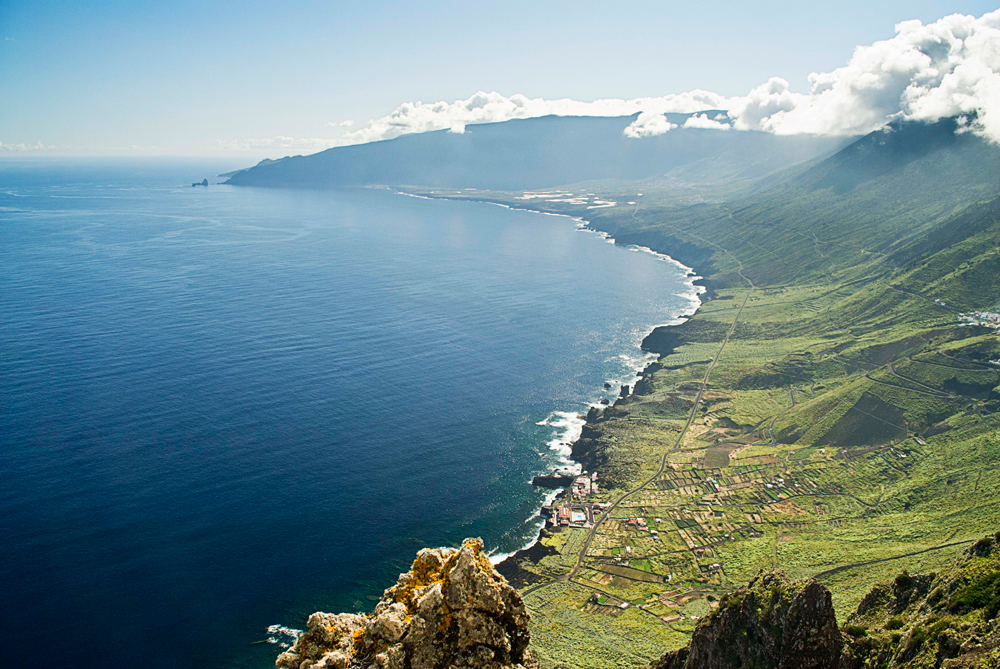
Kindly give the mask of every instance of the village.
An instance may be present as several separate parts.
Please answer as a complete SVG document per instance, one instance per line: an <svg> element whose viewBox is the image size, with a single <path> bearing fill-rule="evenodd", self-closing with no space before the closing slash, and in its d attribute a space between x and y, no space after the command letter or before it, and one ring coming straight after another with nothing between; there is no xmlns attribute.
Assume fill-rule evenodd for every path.
<svg viewBox="0 0 1000 669"><path fill-rule="evenodd" d="M960 318L964 325L973 325L987 327L992 329L1000 334L1000 313L981 311L967 312L960 313Z"/></svg>
<svg viewBox="0 0 1000 669"><path fill-rule="evenodd" d="M843 475L833 473L859 457L901 469L908 451L899 445L876 449L860 449L847 461L844 454L819 447L796 457L795 449L757 449L743 454L747 447L734 445L727 467L706 467L708 449L694 450L670 463L640 494L612 508L607 491L602 491L596 474L579 473L552 504L542 510L552 545L576 546L597 524L582 567L571 580L592 592L582 610L596 614L616 616L633 607L670 625L691 623L715 607L731 576L726 571L726 545L739 540L784 541L809 522L839 525L841 521L824 500L841 498ZM546 573L555 576L561 567Z"/></svg>
<svg viewBox="0 0 1000 669"><path fill-rule="evenodd" d="M556 500L563 503L543 507L541 513L547 520L547 526L554 528L564 528L568 527L583 528L593 528L596 518L610 505L606 504L584 501L600 492L596 480L598 475L594 474L583 473L575 478L569 486Z"/></svg>

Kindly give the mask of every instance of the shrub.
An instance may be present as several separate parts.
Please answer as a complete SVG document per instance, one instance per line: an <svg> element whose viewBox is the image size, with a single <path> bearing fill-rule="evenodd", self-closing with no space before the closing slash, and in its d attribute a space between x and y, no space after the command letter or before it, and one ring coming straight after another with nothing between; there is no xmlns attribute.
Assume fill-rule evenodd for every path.
<svg viewBox="0 0 1000 669"><path fill-rule="evenodd" d="M1000 611L1000 572L995 572L983 576L956 592L951 599L949 607L950 612L961 614L976 609L983 609L983 616L985 620L992 620Z"/></svg>
<svg viewBox="0 0 1000 669"><path fill-rule="evenodd" d="M859 638L863 637L867 635L868 628L864 626L850 625L845 625L843 628L844 633L855 638Z"/></svg>

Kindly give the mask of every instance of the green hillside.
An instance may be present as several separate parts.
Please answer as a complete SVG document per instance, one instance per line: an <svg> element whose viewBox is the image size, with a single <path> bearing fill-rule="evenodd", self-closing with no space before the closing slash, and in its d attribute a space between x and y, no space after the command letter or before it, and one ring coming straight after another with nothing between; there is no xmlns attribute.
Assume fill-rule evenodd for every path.
<svg viewBox="0 0 1000 669"><path fill-rule="evenodd" d="M564 187L617 205L594 209L558 202L520 192L421 191L439 196L483 199L582 216L621 242L645 245L693 265L705 278L706 302L689 322L653 332L644 345L660 355L631 396L602 411L594 410L574 452L603 482L597 501L611 504L594 527L552 530L542 539L552 554L520 563L522 590L533 616L533 642L548 665L635 666L684 643L698 619L762 568L782 567L792 578L812 577L831 588L839 615L846 616L873 584L905 569L928 572L952 561L962 546L1000 525L1000 365L1000 341L995 330L963 322L959 312L994 309L1000 293L1000 149L948 122L891 127L862 138L834 155L747 182L691 182L686 168L637 183L607 182ZM648 522L645 530L627 521L639 517Z"/></svg>

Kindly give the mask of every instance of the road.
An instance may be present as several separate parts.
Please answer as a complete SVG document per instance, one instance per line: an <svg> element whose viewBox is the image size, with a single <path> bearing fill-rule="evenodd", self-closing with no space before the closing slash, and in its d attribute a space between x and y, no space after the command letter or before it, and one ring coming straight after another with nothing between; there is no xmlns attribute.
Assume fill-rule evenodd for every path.
<svg viewBox="0 0 1000 669"><path fill-rule="evenodd" d="M719 248L739 264L738 273L750 286L726 335L724 340L712 360L701 383L689 416L674 445L663 454L658 470L650 477L638 486L623 495L602 513L601 517L592 527L577 558L576 564L570 572L554 581L538 584L527 589L522 593L526 595L555 582L564 582L572 579L582 567L592 542L600 526L620 504L634 495L644 490L662 475L666 467L669 455L679 448L685 435L695 420L703 395L711 374L736 328L745 307L756 288L752 281L744 275L744 265L726 250Z"/></svg>

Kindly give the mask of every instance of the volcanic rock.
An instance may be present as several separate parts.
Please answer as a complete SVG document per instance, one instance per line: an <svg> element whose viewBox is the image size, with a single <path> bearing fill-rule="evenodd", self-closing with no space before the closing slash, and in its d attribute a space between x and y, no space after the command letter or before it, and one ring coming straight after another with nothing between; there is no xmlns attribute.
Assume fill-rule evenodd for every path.
<svg viewBox="0 0 1000 669"><path fill-rule="evenodd" d="M815 583L791 582L781 572L760 573L749 584L724 597L718 609L699 622L689 646L666 654L652 666L656 669L736 669L750 667L757 669L833 669L838 667L844 642L837 624L830 591Z"/></svg>
<svg viewBox="0 0 1000 669"><path fill-rule="evenodd" d="M371 615L315 613L309 617L306 631L290 649L279 656L276 663L277 669L443 669L447 667L467 667L471 669L533 669L538 664L529 649L528 614L520 596L493 567L484 552L481 539L466 539L459 548L422 549L409 572L400 575L396 585L386 590Z"/></svg>

